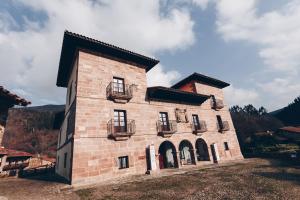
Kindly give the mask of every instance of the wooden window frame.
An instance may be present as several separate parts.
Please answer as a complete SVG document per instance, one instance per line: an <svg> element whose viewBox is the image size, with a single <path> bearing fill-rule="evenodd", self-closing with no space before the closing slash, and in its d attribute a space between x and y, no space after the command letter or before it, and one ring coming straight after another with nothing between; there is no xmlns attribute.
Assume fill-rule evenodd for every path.
<svg viewBox="0 0 300 200"><path fill-rule="evenodd" d="M59 169L59 163L60 157L58 155L57 158L56 168Z"/></svg>
<svg viewBox="0 0 300 200"><path fill-rule="evenodd" d="M125 82L124 78L117 77L113 77L113 86L112 84L113 90L112 88L113 93L124 94L125 94Z"/></svg>
<svg viewBox="0 0 300 200"><path fill-rule="evenodd" d="M228 142L224 142L224 147L225 151L226 151L230 150Z"/></svg>
<svg viewBox="0 0 300 200"><path fill-rule="evenodd" d="M216 115L217 119L217 122L219 126L220 130L224 129L223 128L223 124L222 117L220 115Z"/></svg>
<svg viewBox="0 0 300 200"><path fill-rule="evenodd" d="M197 128L198 131L200 129L200 125L199 116L197 114L193 114L192 117L193 124L195 128Z"/></svg>
<svg viewBox="0 0 300 200"><path fill-rule="evenodd" d="M115 131L116 129L117 126L117 132L119 130L121 132L126 132L127 130L127 114L126 110L119 110L115 109L114 111L113 124ZM124 117L123 115L123 120L121 117L122 117L120 114L120 113L123 113ZM124 123L124 126L121 125L122 120ZM116 118L116 113L118 113L117 116L117 120L116 120L115 116ZM116 121L118 124L116 127Z"/></svg>
<svg viewBox="0 0 300 200"><path fill-rule="evenodd" d="M119 169L125 169L129 168L129 156L120 156L119 158L118 156L118 161ZM125 159L125 165L123 165L124 163L123 164L123 159Z"/></svg>
<svg viewBox="0 0 300 200"><path fill-rule="evenodd" d="M66 168L67 164L67 153L68 152L64 153L64 168Z"/></svg>
<svg viewBox="0 0 300 200"><path fill-rule="evenodd" d="M168 112L159 112L159 119L161 123L161 126L163 127L161 127L163 131L168 131L170 130L170 126L169 121Z"/></svg>

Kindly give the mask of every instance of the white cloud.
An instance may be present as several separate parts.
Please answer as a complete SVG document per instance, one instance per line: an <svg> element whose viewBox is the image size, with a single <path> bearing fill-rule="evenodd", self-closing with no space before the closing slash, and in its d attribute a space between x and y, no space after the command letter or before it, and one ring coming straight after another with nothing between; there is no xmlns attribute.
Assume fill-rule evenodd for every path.
<svg viewBox="0 0 300 200"><path fill-rule="evenodd" d="M263 91L278 96L285 96L289 94L294 94L296 95L300 93L300 83L293 82L292 79L288 78L282 79L284 78L275 78L275 79L269 82L261 83L258 84Z"/></svg>
<svg viewBox="0 0 300 200"><path fill-rule="evenodd" d="M257 14L257 8L260 1L258 0L246 0L242 1L230 0L220 0L217 4L217 29L218 31L226 41L237 40L242 40L253 43L258 45L259 49L259 56L263 59L265 64L272 69L287 72L291 72L295 73L299 72L300 66L300 0L291 0L284 6L276 10L270 11L260 15Z"/></svg>
<svg viewBox="0 0 300 200"><path fill-rule="evenodd" d="M174 5L179 4L184 4L182 5L187 4L194 5L201 8L203 10L205 10L208 6L210 3L214 3L217 0L173 0L172 3L176 4ZM163 0L166 1L168 0Z"/></svg>
<svg viewBox="0 0 300 200"><path fill-rule="evenodd" d="M224 89L225 98L229 105L229 106L238 105L242 106L252 103L250 104L255 104L259 99L260 98L258 92L252 89L248 89L236 88L232 85Z"/></svg>
<svg viewBox="0 0 300 200"><path fill-rule="evenodd" d="M217 19L216 23L218 32L226 42L235 41L245 41L256 45L258 49L258 54L265 64L265 68L257 72L261 76L265 77L263 82L253 80L253 88L256 87L262 99L261 104L268 104L266 106L271 109L275 109L285 106L300 94L300 81L299 77L300 69L300 0L289 0L281 7L259 14L258 10L262 0L221 0L216 1ZM280 73L280 77L273 78L276 73Z"/></svg>
<svg viewBox="0 0 300 200"><path fill-rule="evenodd" d="M193 3L200 7L200 8L204 10L205 9L206 9L209 3L214 2L214 0L191 0L192 2Z"/></svg>
<svg viewBox="0 0 300 200"><path fill-rule="evenodd" d="M173 83L174 85L174 81L178 80L180 78L180 74L176 71L168 71L166 72L164 68L161 64L157 64L159 65L152 69L147 73L147 82L148 86L161 86L170 87Z"/></svg>
<svg viewBox="0 0 300 200"><path fill-rule="evenodd" d="M43 23L31 20L22 13L19 13L24 20L21 24L16 24L12 16L4 12L0 12L0 54L1 66L0 83L17 91L23 91L23 94L33 94L25 97L31 100L36 104L50 103L60 103L64 102L65 96L65 89L58 89L55 85L58 67L58 63L63 34L65 29L120 46L141 53L152 56L156 53L162 51L173 51L179 49L183 49L193 44L195 40L193 29L194 22L192 20L188 11L180 8L173 8L162 14L160 8L159 0L149 0L145 1L135 0L126 1L122 0L100 0L96 1L84 0L71 1L67 0L16 0L12 2L19 7L21 6L32 9L36 12L46 14L47 17ZM149 74L150 80L157 80L157 77L163 77L168 80L173 80L177 73L175 72L164 72L160 67ZM22 27L21 29L11 28L18 26ZM170 82L165 82L164 84L170 84Z"/></svg>
<svg viewBox="0 0 300 200"><path fill-rule="evenodd" d="M287 106L287 104L292 102L296 97L300 95L300 83L297 77L291 76L286 76L288 77L280 78L274 78L273 80L269 80L262 83L257 84L260 89L265 95L269 95L273 97L274 97L270 102L269 100L268 106L273 109L276 109L281 108Z"/></svg>

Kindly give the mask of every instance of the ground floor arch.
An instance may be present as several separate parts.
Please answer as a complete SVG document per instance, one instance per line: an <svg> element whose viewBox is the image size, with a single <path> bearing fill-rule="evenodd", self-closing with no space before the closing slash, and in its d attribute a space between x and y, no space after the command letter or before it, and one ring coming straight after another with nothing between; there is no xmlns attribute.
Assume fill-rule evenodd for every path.
<svg viewBox="0 0 300 200"><path fill-rule="evenodd" d="M187 140L184 140L180 142L179 146L180 156L180 160L182 165L186 165L195 164L194 148L193 147L191 143Z"/></svg>
<svg viewBox="0 0 300 200"><path fill-rule="evenodd" d="M176 150L175 146L169 141L165 141L160 145L159 150L159 163L160 169L169 168L174 168L178 167L178 163L177 159Z"/></svg>
<svg viewBox="0 0 300 200"><path fill-rule="evenodd" d="M196 150L197 160L200 161L210 161L209 153L207 144L206 143L202 138L200 138L196 140Z"/></svg>

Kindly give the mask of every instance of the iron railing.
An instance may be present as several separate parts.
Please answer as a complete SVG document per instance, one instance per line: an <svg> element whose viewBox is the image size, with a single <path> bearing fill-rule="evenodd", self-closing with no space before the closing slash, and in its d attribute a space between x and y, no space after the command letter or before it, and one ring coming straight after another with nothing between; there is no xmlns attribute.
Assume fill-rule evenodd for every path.
<svg viewBox="0 0 300 200"><path fill-rule="evenodd" d="M121 92L119 88L115 88L113 82L109 82L111 83L107 86L106 91L107 98L114 100L116 99L125 100L129 101L133 97L132 92L132 85L129 85L125 84Z"/></svg>
<svg viewBox="0 0 300 200"><path fill-rule="evenodd" d="M202 133L207 131L207 129L206 122L204 121L199 121L199 124L195 125L196 124L192 123L192 129L193 133Z"/></svg>
<svg viewBox="0 0 300 200"><path fill-rule="evenodd" d="M117 140L128 138L134 134L135 134L136 129L135 124L135 120L129 120L125 121L125 122L124 126L115 126L114 119L110 119L107 124L108 132L109 137L111 137Z"/></svg>
<svg viewBox="0 0 300 200"><path fill-rule="evenodd" d="M218 109L216 110L224 108L224 104L222 100L218 99L211 99L211 108L214 109Z"/></svg>
<svg viewBox="0 0 300 200"><path fill-rule="evenodd" d="M217 123L217 127L218 131L222 132L223 131L229 131L230 127L229 129L229 125L228 121L222 121L221 125L220 123Z"/></svg>
<svg viewBox="0 0 300 200"><path fill-rule="evenodd" d="M176 132L177 132L177 121L175 120L169 120L165 123L164 123L159 120L157 122L157 129L158 133L163 135L166 134L172 134Z"/></svg>

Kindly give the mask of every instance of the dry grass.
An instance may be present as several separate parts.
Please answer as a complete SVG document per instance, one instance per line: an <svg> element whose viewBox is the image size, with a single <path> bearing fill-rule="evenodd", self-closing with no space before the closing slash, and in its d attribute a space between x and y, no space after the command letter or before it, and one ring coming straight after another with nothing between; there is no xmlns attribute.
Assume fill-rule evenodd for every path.
<svg viewBox="0 0 300 200"><path fill-rule="evenodd" d="M40 178L30 179L4 178L0 179L0 199L4 197L10 200L17 199L28 199L32 200L39 199L66 199L75 200L79 199L86 200L109 200L130 199L134 200L141 199L170 199L174 200L185 199L191 200L196 199L211 199L215 200L222 199L286 199L291 200L296 199L300 199L300 165L262 159L249 159L234 165L226 166L218 166L206 169L178 170L185 173L155 178L151 176L136 176L126 180L122 180L122 183L110 185L104 185L91 188L74 191L70 190L59 190L66 185L55 182L50 178L44 179Z"/></svg>
<svg viewBox="0 0 300 200"><path fill-rule="evenodd" d="M84 189L75 192L83 199L107 199L111 200L124 199L130 199L134 200L139 199L215 199L300 199L300 169L295 165L287 164L283 166L280 162L258 159L252 159L251 161L231 166L217 167L217 168L193 170L183 174L146 180L141 180L128 183L117 184L105 186L101 186L90 189Z"/></svg>

